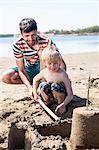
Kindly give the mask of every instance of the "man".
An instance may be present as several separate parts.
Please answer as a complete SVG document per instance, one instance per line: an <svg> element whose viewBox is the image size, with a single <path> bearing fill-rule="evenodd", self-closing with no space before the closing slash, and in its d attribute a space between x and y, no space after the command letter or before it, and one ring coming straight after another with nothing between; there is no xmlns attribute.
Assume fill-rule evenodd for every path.
<svg viewBox="0 0 99 150"><path fill-rule="evenodd" d="M16 61L17 67L10 69L3 73L2 77L2 81L9 84L17 84L24 83L27 87L28 88L30 97L33 98L32 95L32 86L31 84L33 80L33 77L40 72L40 67L42 70L43 65L40 60L40 57L43 50L44 49L51 45L55 45L52 41L52 40L45 36L37 33L37 24L35 20L31 18L23 18L19 24L20 31L21 33L21 37L20 37L14 42L13 47L14 56ZM66 69L66 65L65 65L64 61L62 61L61 66L62 68Z"/></svg>

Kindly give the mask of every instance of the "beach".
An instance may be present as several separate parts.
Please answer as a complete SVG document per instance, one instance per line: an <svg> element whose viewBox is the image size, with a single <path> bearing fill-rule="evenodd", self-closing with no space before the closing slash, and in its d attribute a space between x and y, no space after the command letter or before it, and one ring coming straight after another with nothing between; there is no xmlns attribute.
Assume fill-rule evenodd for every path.
<svg viewBox="0 0 99 150"><path fill-rule="evenodd" d="M89 95L90 105L94 106L99 107L99 52L91 52L86 53L68 54L63 55L64 61L66 62L67 66L67 72L71 81L73 89L73 93L78 97L83 99L87 99L88 83L88 79L90 75L90 79L91 77L90 84ZM1 81L1 78L0 80L0 146L1 148L6 147L7 147L7 143L8 137L9 127L15 118L15 117L20 115L22 113L23 115L23 111L28 109L29 103L32 101L30 100L25 100L29 97L27 89L25 85L21 84L16 85L14 84L6 84ZM0 60L0 78L4 71L10 68L15 65L15 61L13 58L7 57L1 57ZM39 108L40 107L36 107L36 110L38 114ZM33 107L29 113L35 110ZM45 121L46 123L46 118Z"/></svg>

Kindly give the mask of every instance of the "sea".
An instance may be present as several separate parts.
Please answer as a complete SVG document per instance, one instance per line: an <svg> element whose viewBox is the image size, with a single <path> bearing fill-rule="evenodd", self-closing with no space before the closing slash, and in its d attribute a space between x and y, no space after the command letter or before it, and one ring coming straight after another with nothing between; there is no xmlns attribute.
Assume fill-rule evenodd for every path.
<svg viewBox="0 0 99 150"><path fill-rule="evenodd" d="M50 36L50 37L57 46L59 49L62 55L63 54L80 53L91 52L99 52L99 35L53 35L55 36ZM0 57L13 57L12 44L15 41L16 37L5 37L1 38L0 36Z"/></svg>

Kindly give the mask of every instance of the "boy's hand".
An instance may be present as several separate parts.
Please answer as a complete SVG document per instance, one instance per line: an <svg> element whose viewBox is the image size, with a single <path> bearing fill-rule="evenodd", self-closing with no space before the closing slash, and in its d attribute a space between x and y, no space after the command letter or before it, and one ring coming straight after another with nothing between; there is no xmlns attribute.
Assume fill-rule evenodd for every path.
<svg viewBox="0 0 99 150"><path fill-rule="evenodd" d="M62 103L56 107L55 112L56 113L60 113L61 114L65 112L66 110L66 105L65 107L64 103Z"/></svg>

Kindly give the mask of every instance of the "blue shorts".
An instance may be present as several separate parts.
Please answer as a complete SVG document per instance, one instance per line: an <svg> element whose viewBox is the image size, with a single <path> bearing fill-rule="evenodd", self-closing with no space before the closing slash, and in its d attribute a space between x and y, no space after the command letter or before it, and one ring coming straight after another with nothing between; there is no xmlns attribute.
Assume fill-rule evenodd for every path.
<svg viewBox="0 0 99 150"><path fill-rule="evenodd" d="M39 90L38 88L40 94L41 91L44 91L46 95L49 95L50 96L52 91L56 91L57 92L66 94L66 90L64 86L60 83L53 83L41 82L39 86Z"/></svg>
<svg viewBox="0 0 99 150"><path fill-rule="evenodd" d="M59 103L63 101L64 101L65 97L67 96L67 92L65 87L60 83L53 83L41 82L39 85L38 92L41 97L45 102L49 103L54 101L55 102Z"/></svg>
<svg viewBox="0 0 99 150"><path fill-rule="evenodd" d="M40 71L40 64L38 63L39 64L35 64L31 66L25 66L25 68L29 76L31 83L33 79ZM13 67L12 69L17 72L18 72L18 67Z"/></svg>

